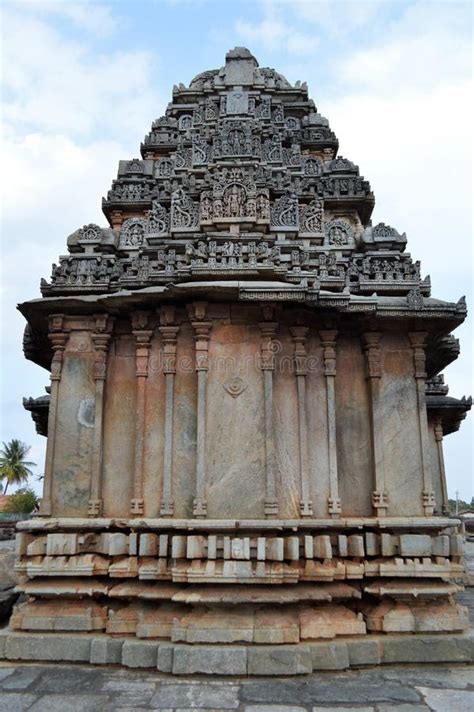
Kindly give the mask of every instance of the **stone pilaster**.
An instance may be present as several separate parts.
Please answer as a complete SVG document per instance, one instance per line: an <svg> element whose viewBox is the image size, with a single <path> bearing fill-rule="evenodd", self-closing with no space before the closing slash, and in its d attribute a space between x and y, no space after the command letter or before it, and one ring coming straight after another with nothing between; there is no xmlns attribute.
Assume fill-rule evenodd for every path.
<svg viewBox="0 0 474 712"><path fill-rule="evenodd" d="M383 444L383 414L381 406L380 388L382 369L380 341L381 333L373 331L364 333L362 337L366 358L366 369L370 400L372 457L373 457L373 475L372 506L375 516L379 517L387 515L388 497L385 487L384 453Z"/></svg>
<svg viewBox="0 0 474 712"><path fill-rule="evenodd" d="M436 442L441 485L442 501L442 514L449 515L449 506L447 486L443 448L443 429L441 417L436 417L434 424L434 433Z"/></svg>
<svg viewBox="0 0 474 712"><path fill-rule="evenodd" d="M88 516L97 517L102 515L103 506L102 497L102 468L103 446L103 424L104 394L107 366L107 352L111 336L112 322L111 318L103 314L99 314L95 317L95 328L91 336L94 349L93 373L95 384L95 402L92 460L90 495L88 511Z"/></svg>
<svg viewBox="0 0 474 712"><path fill-rule="evenodd" d="M163 340L163 371L165 378L165 413L164 438L163 483L160 516L173 516L174 510L172 491L173 440L174 385L176 370L176 359L177 337L179 326L174 325L174 314L175 310L173 306L164 306L160 311L160 325L159 329Z"/></svg>
<svg viewBox="0 0 474 712"><path fill-rule="evenodd" d="M300 491L301 495L300 506L300 516L313 516L312 503L310 497L309 474L308 444L307 427L306 394L307 359L306 342L308 328L303 326L290 327L290 331L294 345L294 360L297 383L298 413L299 439L300 469Z"/></svg>
<svg viewBox="0 0 474 712"><path fill-rule="evenodd" d="M341 510L341 503L339 495L338 480L337 451L336 420L335 385L336 369L336 346L337 330L333 329L327 329L319 331L323 352L324 373L326 382L327 431L328 437L328 463L330 495L328 501L328 512L332 518L336 518L340 516Z"/></svg>
<svg viewBox="0 0 474 712"><path fill-rule="evenodd" d="M411 332L408 334L413 351L414 369L414 375L416 383L417 395L417 403L419 430L421 463L422 468L423 486L422 498L424 510L426 516L432 516L435 504L435 500L432 482L429 452L429 439L425 393L426 387L426 373L425 366L426 358L425 354L426 332Z"/></svg>
<svg viewBox="0 0 474 712"><path fill-rule="evenodd" d="M146 383L148 375L148 367L150 343L153 331L148 328L149 320L149 313L142 311L137 311L132 314L132 332L135 338L136 358L136 377L137 381L136 402L135 456L133 496L130 510L132 515L142 515L144 511L143 488L143 478L145 435L146 401Z"/></svg>
<svg viewBox="0 0 474 712"><path fill-rule="evenodd" d="M266 321L259 324L261 335L261 356L260 363L264 376L264 407L265 429L265 452L266 474L266 492L264 508L265 517L276 517L278 513L278 507L275 468L276 470L273 413L273 376L275 368L275 350L274 339L278 324L271 321Z"/></svg>
<svg viewBox="0 0 474 712"><path fill-rule="evenodd" d="M49 319L49 338L52 345L53 355L51 365L51 383L50 400L48 420L48 434L45 463L43 496L41 501L40 514L46 516L51 516L52 510L52 494L54 459L54 454L56 438L57 414L59 390L59 385L61 378L63 359L63 355L69 335L68 331L65 327L65 320L64 315L51 315Z"/></svg>
<svg viewBox="0 0 474 712"><path fill-rule="evenodd" d="M212 321L205 320L207 304L202 302L197 302L191 305L191 323L194 330L195 348L195 367L197 374L198 387L197 400L197 442L196 465L196 494L193 506L193 515L197 518L204 518L207 514L206 449L206 421L207 399L207 375L209 367L209 360L208 351Z"/></svg>

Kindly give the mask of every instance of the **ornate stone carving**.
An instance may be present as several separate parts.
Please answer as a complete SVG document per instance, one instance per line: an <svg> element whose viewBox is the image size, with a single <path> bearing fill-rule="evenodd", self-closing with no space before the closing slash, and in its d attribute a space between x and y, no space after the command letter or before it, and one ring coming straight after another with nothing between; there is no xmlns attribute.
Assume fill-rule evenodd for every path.
<svg viewBox="0 0 474 712"><path fill-rule="evenodd" d="M170 218L167 209L158 202L160 201L154 201L152 204L152 208L148 216L146 231L146 238L159 235L157 236L166 234L169 232L170 224Z"/></svg>
<svg viewBox="0 0 474 712"><path fill-rule="evenodd" d="M324 210L322 201L312 200L308 205L299 205L299 229L302 234L308 233L309 234L321 234L323 231Z"/></svg>
<svg viewBox="0 0 474 712"><path fill-rule="evenodd" d="M335 219L325 225L326 241L328 245L339 247L340 246L348 246L353 244L353 230L349 223L344 220Z"/></svg>
<svg viewBox="0 0 474 712"><path fill-rule="evenodd" d="M309 176L319 176L322 171L322 165L320 159L313 157L304 157L301 162L304 175Z"/></svg>
<svg viewBox="0 0 474 712"><path fill-rule="evenodd" d="M289 191L284 195L275 201L271 208L271 228L277 230L297 230L299 226L299 221L298 198L295 192Z"/></svg>
<svg viewBox="0 0 474 712"><path fill-rule="evenodd" d="M101 242L102 232L101 228L97 225L92 223L85 226L78 231L79 233L79 240L87 242Z"/></svg>
<svg viewBox="0 0 474 712"><path fill-rule="evenodd" d="M145 219L140 218L130 218L123 223L120 234L119 249L137 249L143 245L144 241L146 228L147 227Z"/></svg>
<svg viewBox="0 0 474 712"><path fill-rule="evenodd" d="M173 160L166 158L159 160L156 165L155 174L157 178L168 178L172 175L173 171Z"/></svg>
<svg viewBox="0 0 474 712"><path fill-rule="evenodd" d="M171 212L171 230L176 232L193 230L198 226L199 220L199 207L185 192L181 187L172 193Z"/></svg>
<svg viewBox="0 0 474 712"><path fill-rule="evenodd" d="M249 108L249 99L248 92L240 91L235 90L227 94L226 108L226 112L228 115L237 114L248 114Z"/></svg>
<svg viewBox="0 0 474 712"><path fill-rule="evenodd" d="M234 398L238 397L240 395L244 392L247 387L247 385L243 379L238 376L234 376L229 379L223 384L224 389Z"/></svg>

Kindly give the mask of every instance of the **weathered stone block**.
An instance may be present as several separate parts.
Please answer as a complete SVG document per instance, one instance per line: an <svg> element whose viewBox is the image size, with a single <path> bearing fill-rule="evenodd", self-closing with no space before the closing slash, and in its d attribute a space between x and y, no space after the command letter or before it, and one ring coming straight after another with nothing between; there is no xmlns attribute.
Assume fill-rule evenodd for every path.
<svg viewBox="0 0 474 712"><path fill-rule="evenodd" d="M467 636L450 636L424 635L422 636L387 636L383 638L382 657L383 663L387 664L396 663L412 663L455 662L459 663L471 661L471 650L472 640Z"/></svg>
<svg viewBox="0 0 474 712"><path fill-rule="evenodd" d="M165 557L168 555L169 537L167 534L160 534L158 540L159 538L158 549L158 556L161 557Z"/></svg>
<svg viewBox="0 0 474 712"><path fill-rule="evenodd" d="M162 672L171 673L173 666L173 657L175 646L169 643L160 643L158 648L157 661L157 669Z"/></svg>
<svg viewBox="0 0 474 712"><path fill-rule="evenodd" d="M357 614L342 605L331 604L327 606L313 607L303 607L300 611L300 635L302 640L307 639L332 638L338 635L357 635L366 633L366 628L361 614Z"/></svg>
<svg viewBox="0 0 474 712"><path fill-rule="evenodd" d="M187 537L187 542L186 557L189 559L199 559L204 558L205 554L206 541L205 537L197 535L191 535Z"/></svg>
<svg viewBox="0 0 474 712"><path fill-rule="evenodd" d="M217 557L217 536L215 535L211 535L208 537L207 548L207 558L211 560L215 560Z"/></svg>
<svg viewBox="0 0 474 712"><path fill-rule="evenodd" d="M123 641L104 637L92 638L91 642L90 657L90 664L120 664L122 660L122 649Z"/></svg>
<svg viewBox="0 0 474 712"><path fill-rule="evenodd" d="M49 556L56 556L73 555L78 553L78 534L53 533L55 534L48 534L46 538L46 554Z"/></svg>
<svg viewBox="0 0 474 712"><path fill-rule="evenodd" d="M313 559L314 555L314 540L312 536L306 535L304 538L304 555L306 559Z"/></svg>
<svg viewBox="0 0 474 712"><path fill-rule="evenodd" d="M349 668L350 664L347 645L346 642L333 642L329 643L316 643L310 644L311 651L312 665L314 671L327 670L340 670Z"/></svg>
<svg viewBox="0 0 474 712"><path fill-rule="evenodd" d="M337 537L337 541L338 555L341 557L347 557L348 555L348 549L347 536L343 535L338 535Z"/></svg>
<svg viewBox="0 0 474 712"><path fill-rule="evenodd" d="M266 559L273 561L284 561L284 542L283 538L276 537L274 538L266 538Z"/></svg>
<svg viewBox="0 0 474 712"><path fill-rule="evenodd" d="M364 541L363 536L359 535L349 535L348 538L348 556L358 557L362 558L365 554L364 545Z"/></svg>
<svg viewBox="0 0 474 712"><path fill-rule="evenodd" d="M107 608L91 601L70 600L46 601L36 600L16 605L10 620L11 628L19 630L82 631L105 630L107 615Z"/></svg>
<svg viewBox="0 0 474 712"><path fill-rule="evenodd" d="M297 561L299 560L299 537L285 537L284 542L284 560Z"/></svg>
<svg viewBox="0 0 474 712"><path fill-rule="evenodd" d="M125 640L122 649L122 663L125 667L136 668L157 668L157 663L158 645L156 642L137 640Z"/></svg>
<svg viewBox="0 0 474 712"><path fill-rule="evenodd" d="M450 552L451 556L462 557L464 552L464 541L462 536L458 534L450 535Z"/></svg>
<svg viewBox="0 0 474 712"><path fill-rule="evenodd" d="M368 638L368 639L359 638L354 640L348 639L346 643L349 657L349 661L351 666L377 665L381 663L381 643L377 640Z"/></svg>
<svg viewBox="0 0 474 712"><path fill-rule="evenodd" d="M326 535L319 535L314 537L313 544L313 552L314 558L321 559L332 559L332 548L331 544L330 537Z"/></svg>
<svg viewBox="0 0 474 712"><path fill-rule="evenodd" d="M10 660L27 660L69 662L90 662L91 636L75 636L73 645L69 635L52 633L44 634L28 634L11 634L7 638L5 649L5 657Z"/></svg>
<svg viewBox="0 0 474 712"><path fill-rule="evenodd" d="M100 540L100 551L111 556L115 556L128 555L129 551L129 546L128 537L126 534L117 532L106 532L101 535Z"/></svg>
<svg viewBox="0 0 474 712"><path fill-rule="evenodd" d="M139 539L139 535L135 532L131 532L129 535L129 550L128 552L130 556L138 556Z"/></svg>
<svg viewBox="0 0 474 712"><path fill-rule="evenodd" d="M440 535L432 539L432 554L435 556L448 557L450 553L450 540L448 535Z"/></svg>
<svg viewBox="0 0 474 712"><path fill-rule="evenodd" d="M427 557L431 556L431 538L429 535L411 534L404 534L399 536L400 548L400 555L406 557Z"/></svg>
<svg viewBox="0 0 474 712"><path fill-rule="evenodd" d="M253 611L233 609L229 610L216 609L214 610L196 610L180 618L174 618L171 636L173 642L202 643L219 643L252 642L254 630Z"/></svg>
<svg viewBox="0 0 474 712"><path fill-rule="evenodd" d="M46 554L47 544L47 537L35 537L26 547L26 555L30 557L37 556L42 556Z"/></svg>
<svg viewBox="0 0 474 712"><path fill-rule="evenodd" d="M255 613L253 642L261 644L273 644L296 643L300 642L300 630L299 617L297 611L257 610Z"/></svg>
<svg viewBox="0 0 474 712"><path fill-rule="evenodd" d="M391 557L395 555L398 551L399 541L398 543L398 538L388 533L381 533L381 553L383 557Z"/></svg>
<svg viewBox="0 0 474 712"><path fill-rule="evenodd" d="M144 533L140 534L139 541L139 556L158 556L158 535L151 533Z"/></svg>
<svg viewBox="0 0 474 712"><path fill-rule="evenodd" d="M263 646L249 647L247 651L248 657L247 669L249 675L289 675L308 674L312 672L312 659L310 646L299 645L297 646Z"/></svg>
<svg viewBox="0 0 474 712"><path fill-rule="evenodd" d="M365 548L367 556L378 556L381 551L381 546L380 537L376 534L372 532L365 532Z"/></svg>
<svg viewBox="0 0 474 712"><path fill-rule="evenodd" d="M186 557L186 545L187 547L186 537L181 535L176 535L172 537L172 544L171 555L173 559L178 559Z"/></svg>
<svg viewBox="0 0 474 712"><path fill-rule="evenodd" d="M174 649L172 673L179 675L201 674L224 675L246 675L247 669L247 649L244 647L222 646L205 646L201 645L189 646L176 645Z"/></svg>
<svg viewBox="0 0 474 712"><path fill-rule="evenodd" d="M245 537L243 538L233 538L231 541L231 558L238 560L250 560L250 538Z"/></svg>

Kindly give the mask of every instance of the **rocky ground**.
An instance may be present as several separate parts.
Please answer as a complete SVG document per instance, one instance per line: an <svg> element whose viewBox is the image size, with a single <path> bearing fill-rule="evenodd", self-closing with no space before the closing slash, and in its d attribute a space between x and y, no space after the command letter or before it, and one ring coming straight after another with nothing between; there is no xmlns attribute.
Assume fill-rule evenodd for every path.
<svg viewBox="0 0 474 712"><path fill-rule="evenodd" d="M408 666L390 666L337 673L318 673L302 678L270 678L234 679L211 677L184 679L158 673L77 665L50 665L2 663L0 667L0 711L13 712L27 710L34 712L128 712L132 710L166 710L178 712L190 711L233 710L240 712L388 712L462 712L474 710L474 668L464 665ZM471 621L474 619L474 543L468 541L466 549L471 584L462 595L462 602L470 607ZM11 577L11 546L5 544L0 552L0 577Z"/></svg>

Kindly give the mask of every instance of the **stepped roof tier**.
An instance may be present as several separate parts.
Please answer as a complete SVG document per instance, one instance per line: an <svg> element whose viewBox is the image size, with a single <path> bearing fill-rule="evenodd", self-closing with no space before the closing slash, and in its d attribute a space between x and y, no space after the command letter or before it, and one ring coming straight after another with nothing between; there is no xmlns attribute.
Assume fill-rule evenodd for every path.
<svg viewBox="0 0 474 712"><path fill-rule="evenodd" d="M73 232L67 239L68 255L61 256L48 281L42 279L41 290L44 297L69 297L69 306L117 308L127 295L139 304L141 290L161 301L192 293L218 298L221 293L244 299L294 301L394 317L402 315L440 319L438 333L442 339L466 314L464 299L454 305L430 299L430 278L421 276L420 265L406 251L406 236L387 224L370 222L375 200L370 185L353 162L338 155L338 140L309 97L306 82L293 85L273 69L261 68L248 49L238 47L228 52L224 68L199 73L188 86L176 85L165 115L156 120L141 146L141 158L120 161L118 174L102 203L109 227L88 224ZM36 301L20 307L34 327L55 305L48 298L41 306ZM97 295L97 299L79 299L79 295ZM455 356L456 347L452 339L448 348Z"/></svg>

